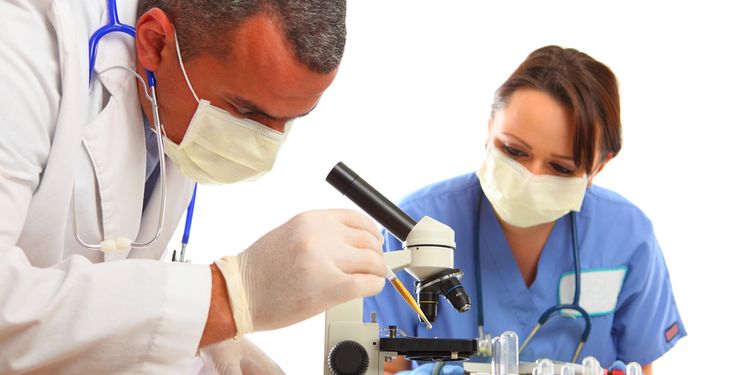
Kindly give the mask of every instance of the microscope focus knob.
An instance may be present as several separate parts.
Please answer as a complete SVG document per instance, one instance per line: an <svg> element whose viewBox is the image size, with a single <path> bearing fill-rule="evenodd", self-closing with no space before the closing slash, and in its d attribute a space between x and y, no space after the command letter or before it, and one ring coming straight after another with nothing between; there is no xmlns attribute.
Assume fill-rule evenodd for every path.
<svg viewBox="0 0 750 375"><path fill-rule="evenodd" d="M333 375L364 375L368 369L369 363L369 358L366 349L360 344L351 340L346 340L338 343L331 349L328 358L328 365L330 370Z"/></svg>

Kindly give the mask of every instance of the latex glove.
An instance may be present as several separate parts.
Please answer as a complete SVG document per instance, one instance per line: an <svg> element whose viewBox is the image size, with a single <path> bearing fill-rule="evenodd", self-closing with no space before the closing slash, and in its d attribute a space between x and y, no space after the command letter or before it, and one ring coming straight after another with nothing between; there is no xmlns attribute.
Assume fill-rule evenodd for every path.
<svg viewBox="0 0 750 375"><path fill-rule="evenodd" d="M429 363L427 364L421 365L413 370L405 371L401 371L395 374L397 375L432 375L434 371L435 363ZM444 375L464 375L464 370L462 366L458 365L445 364L440 371L439 374Z"/></svg>
<svg viewBox="0 0 750 375"><path fill-rule="evenodd" d="M284 374L280 367L258 347L245 338L237 340L230 339L213 345L205 347L198 353L203 361L203 366L198 375L274 375Z"/></svg>
<svg viewBox="0 0 750 375"><path fill-rule="evenodd" d="M265 235L239 255L226 257L216 262L226 281L231 306L238 334L254 331L280 328L316 315L333 306L353 299L376 294L383 288L386 267L382 251L383 238L374 222L362 213L351 210L319 210L302 213Z"/></svg>

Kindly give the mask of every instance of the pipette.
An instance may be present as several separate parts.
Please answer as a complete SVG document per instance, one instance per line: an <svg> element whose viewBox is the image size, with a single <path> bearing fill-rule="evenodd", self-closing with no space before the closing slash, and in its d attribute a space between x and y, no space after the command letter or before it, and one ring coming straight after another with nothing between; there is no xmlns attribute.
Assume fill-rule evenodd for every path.
<svg viewBox="0 0 750 375"><path fill-rule="evenodd" d="M426 324L427 328L431 330L432 325L427 318L411 294L400 281L390 267L387 267L387 278L394 287L409 305L418 315Z"/></svg>

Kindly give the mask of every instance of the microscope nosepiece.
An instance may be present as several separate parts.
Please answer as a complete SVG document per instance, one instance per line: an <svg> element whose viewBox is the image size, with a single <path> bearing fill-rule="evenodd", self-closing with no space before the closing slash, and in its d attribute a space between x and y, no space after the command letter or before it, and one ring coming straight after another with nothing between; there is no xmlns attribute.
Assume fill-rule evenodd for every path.
<svg viewBox="0 0 750 375"><path fill-rule="evenodd" d="M470 310L471 304L469 298L464 289L462 285L460 288L455 289L455 292L451 292L450 294L446 295L446 297L453 307L458 311L462 313L466 312Z"/></svg>
<svg viewBox="0 0 750 375"><path fill-rule="evenodd" d="M417 283L416 289L420 306L430 322L433 322L437 316L437 308L439 296L443 295L457 311L462 313L468 311L471 306L470 299L459 279L463 276L463 272L457 269L449 269Z"/></svg>
<svg viewBox="0 0 750 375"><path fill-rule="evenodd" d="M450 287L445 294L446 298L456 310L462 313L468 311L471 306L470 299L467 293L457 277L449 279L448 283L452 285Z"/></svg>

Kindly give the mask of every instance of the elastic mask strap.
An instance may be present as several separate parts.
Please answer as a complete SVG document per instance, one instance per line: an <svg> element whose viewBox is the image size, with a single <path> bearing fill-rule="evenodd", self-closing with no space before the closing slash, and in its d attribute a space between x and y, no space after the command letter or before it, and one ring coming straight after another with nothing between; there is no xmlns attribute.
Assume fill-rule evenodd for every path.
<svg viewBox="0 0 750 375"><path fill-rule="evenodd" d="M97 73L102 76L105 72L116 69L120 69L125 70L129 72L136 77L143 87L145 97L149 102L153 104L153 99L148 93L148 89L145 81L142 76L132 69L128 67L122 66L111 66Z"/></svg>
<svg viewBox="0 0 750 375"><path fill-rule="evenodd" d="M174 32L175 42L178 58L179 64L182 72L190 91L197 103L200 103L200 100L193 88L185 70L182 58L178 40L176 30Z"/></svg>

